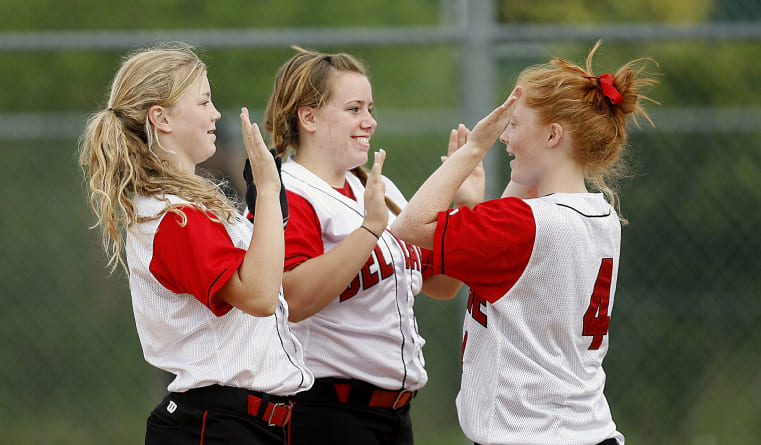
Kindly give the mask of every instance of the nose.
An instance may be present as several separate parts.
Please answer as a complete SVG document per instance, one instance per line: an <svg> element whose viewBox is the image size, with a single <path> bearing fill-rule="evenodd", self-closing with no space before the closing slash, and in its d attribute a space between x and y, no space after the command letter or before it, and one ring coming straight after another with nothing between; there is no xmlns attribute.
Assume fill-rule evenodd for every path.
<svg viewBox="0 0 761 445"><path fill-rule="evenodd" d="M222 115L221 114L213 104L212 105L213 111L212 116L212 120L216 122L217 120L221 119Z"/></svg>
<svg viewBox="0 0 761 445"><path fill-rule="evenodd" d="M508 135L508 131L509 127L507 127L502 133L499 137L499 139L502 143L507 144L508 144L509 140Z"/></svg>
<svg viewBox="0 0 761 445"><path fill-rule="evenodd" d="M371 129L375 129L377 126L377 122L374 118L371 113L367 112L367 113L361 124L362 124L362 128Z"/></svg>

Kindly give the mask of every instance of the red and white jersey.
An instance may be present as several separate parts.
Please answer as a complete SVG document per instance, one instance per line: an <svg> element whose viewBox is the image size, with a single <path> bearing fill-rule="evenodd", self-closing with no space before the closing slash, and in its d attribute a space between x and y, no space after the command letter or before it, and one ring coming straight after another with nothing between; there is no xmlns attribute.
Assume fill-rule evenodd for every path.
<svg viewBox="0 0 761 445"><path fill-rule="evenodd" d="M331 377L354 378L391 390L401 389L418 390L427 382L422 349L425 342L418 332L413 306L416 294L420 292L424 277L430 275L430 251L423 252L419 247L405 243L386 230L381 236L373 252L350 285L321 311L302 321L290 324L304 346L306 363L317 378ZM286 250L285 267L287 271L308 259L329 251L360 226L364 217L364 186L350 171L346 175L347 191L354 199L343 194L290 158L282 166L282 178L289 195L289 220L285 235ZM387 195L400 207L408 202L393 183L384 177ZM389 226L396 217L389 211Z"/></svg>
<svg viewBox="0 0 761 445"><path fill-rule="evenodd" d="M240 266L251 239L253 225L242 216L238 216L233 224L213 222L197 208L175 196L166 196L172 203L181 205L188 222L183 228L177 223L180 219L175 213L167 213L159 219L134 225L127 233L126 248L132 300L136 324L145 358L150 364L176 375L167 387L172 393L215 384L243 388L285 396L310 388L314 378L303 362L303 348L287 326L288 309L281 290L276 313L267 317L255 317L230 305L214 295ZM140 196L134 200L139 216L156 215L165 208L165 203L157 198Z"/></svg>
<svg viewBox="0 0 761 445"><path fill-rule="evenodd" d="M485 444L558 445L591 445L613 437L622 445L625 439L617 430L603 392L606 376L601 365L608 349L608 328L614 300L619 260L621 228L617 214L601 194L555 194L535 199L503 198L485 202L472 209L466 207L439 213L434 242L434 272L446 274L461 280L471 288L464 325L461 389L456 400L461 428L472 441Z"/></svg>

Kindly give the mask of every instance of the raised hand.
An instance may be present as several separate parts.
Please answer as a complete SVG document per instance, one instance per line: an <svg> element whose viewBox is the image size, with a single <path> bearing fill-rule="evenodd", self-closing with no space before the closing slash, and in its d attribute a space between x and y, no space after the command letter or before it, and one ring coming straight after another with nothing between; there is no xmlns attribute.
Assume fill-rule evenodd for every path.
<svg viewBox="0 0 761 445"><path fill-rule="evenodd" d="M454 207L468 206L471 207L483 201L485 193L485 174L483 162L479 162L457 191L453 199ZM467 142L470 130L461 123L457 129L451 129L448 147L448 155L441 158L444 161Z"/></svg>
<svg viewBox="0 0 761 445"><path fill-rule="evenodd" d="M373 165L368 177L364 195L365 217L362 225L371 230L376 236L380 236L386 228L388 221L388 209L385 200L385 185L381 179L382 169L386 156L386 152L382 149L375 153Z"/></svg>
<svg viewBox="0 0 761 445"><path fill-rule="evenodd" d="M522 92L522 87L516 86L505 102L479 121L471 132L468 138L469 145L472 145L482 151L487 151L495 142L507 125L512 114L512 109L514 105L520 97Z"/></svg>
<svg viewBox="0 0 761 445"><path fill-rule="evenodd" d="M246 161L244 167L243 174L247 189L246 188L245 200L252 219L254 217L257 194L257 187L254 181L256 176L252 168L253 161L252 156L257 157L261 148L266 146L262 138L257 125L250 123L247 109L243 108L241 114L244 142L249 157ZM266 151L268 151L274 161L280 187L280 204L284 229L286 227L288 219L288 203L286 190L282 182L282 178L280 169L281 165L281 159L273 148ZM266 166L260 166L266 169ZM265 162L269 163L269 159Z"/></svg>
<svg viewBox="0 0 761 445"><path fill-rule="evenodd" d="M262 188L280 190L280 179L275 162L262 137L257 123L251 123L247 108L243 107L241 111L241 119L242 131L244 143L252 171L253 181L260 194L264 189Z"/></svg>

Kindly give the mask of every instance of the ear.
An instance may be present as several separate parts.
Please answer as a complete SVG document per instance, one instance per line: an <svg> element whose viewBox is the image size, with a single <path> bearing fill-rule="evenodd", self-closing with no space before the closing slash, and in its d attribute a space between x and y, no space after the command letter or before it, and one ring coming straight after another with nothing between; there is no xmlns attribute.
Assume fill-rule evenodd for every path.
<svg viewBox="0 0 761 445"><path fill-rule="evenodd" d="M298 109L297 114L300 126L306 130L307 132L312 133L316 130L316 111L313 107L309 106L305 106Z"/></svg>
<svg viewBox="0 0 761 445"><path fill-rule="evenodd" d="M171 127L168 119L167 110L163 107L158 105L154 105L149 108L147 115L150 122L157 130L163 133L171 133Z"/></svg>
<svg viewBox="0 0 761 445"><path fill-rule="evenodd" d="M547 140L549 147L553 148L560 144L561 141L564 134L564 129L560 124L556 123L549 124L549 130L547 134Z"/></svg>

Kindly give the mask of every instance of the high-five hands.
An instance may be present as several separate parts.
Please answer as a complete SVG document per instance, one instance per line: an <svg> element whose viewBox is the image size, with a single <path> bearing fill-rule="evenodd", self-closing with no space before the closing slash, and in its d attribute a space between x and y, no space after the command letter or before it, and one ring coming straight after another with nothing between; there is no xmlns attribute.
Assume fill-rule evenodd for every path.
<svg viewBox="0 0 761 445"><path fill-rule="evenodd" d="M453 199L454 208L464 206L472 207L484 200L485 190L485 172L482 160L476 166L457 191ZM442 161L444 161L467 142L470 130L461 123L457 129L451 130L449 139L447 156L442 156Z"/></svg>
<svg viewBox="0 0 761 445"><path fill-rule="evenodd" d="M250 122L248 110L244 107L241 111L241 120L244 143L248 157L245 163L243 173L247 188L245 198L248 209L252 216L254 216L257 193L261 191L263 187L277 187L280 195L280 204L284 229L288 220L288 204L286 190L282 183L281 170L281 160L274 149L267 149L260 132L258 125Z"/></svg>
<svg viewBox="0 0 761 445"><path fill-rule="evenodd" d="M522 87L516 86L505 102L479 121L473 129L468 137L468 143L482 151L487 151L495 142L506 127L512 114L513 107L520 97L522 92Z"/></svg>
<svg viewBox="0 0 761 445"><path fill-rule="evenodd" d="M381 149L375 153L373 165L368 177L364 195L365 217L362 225L378 237L385 231L388 223L388 208L385 201L385 185L381 177L382 169L386 156L385 150Z"/></svg>

